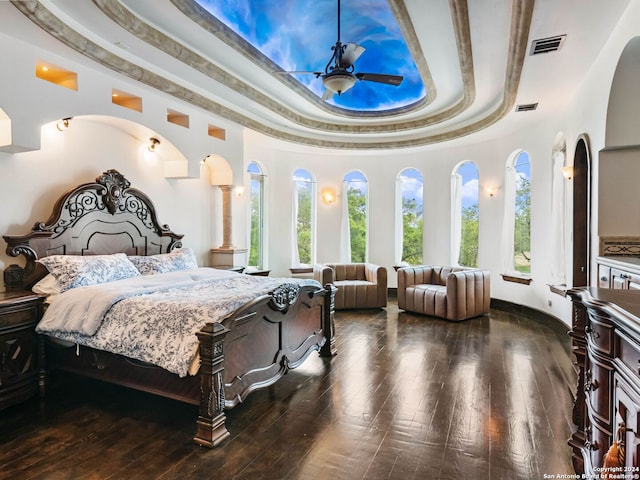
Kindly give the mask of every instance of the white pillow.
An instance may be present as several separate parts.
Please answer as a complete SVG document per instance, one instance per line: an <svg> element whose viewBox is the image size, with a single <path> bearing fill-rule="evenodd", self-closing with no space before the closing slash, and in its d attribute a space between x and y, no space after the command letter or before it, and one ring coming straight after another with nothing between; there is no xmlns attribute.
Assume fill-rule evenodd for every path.
<svg viewBox="0 0 640 480"><path fill-rule="evenodd" d="M62 288L56 278L52 274L48 274L42 279L38 282L32 287L32 291L37 294L42 295L56 295L62 292Z"/></svg>
<svg viewBox="0 0 640 480"><path fill-rule="evenodd" d="M139 272L124 253L109 255L80 256L68 255L53 255L36 260L46 267L49 272L55 277L61 288L61 292L77 287L98 284L138 276Z"/></svg>
<svg viewBox="0 0 640 480"><path fill-rule="evenodd" d="M190 248L180 248L168 253L149 256L129 256L130 260L142 275L151 275L160 273L164 273L182 270L188 270L198 268L197 262L193 252Z"/></svg>

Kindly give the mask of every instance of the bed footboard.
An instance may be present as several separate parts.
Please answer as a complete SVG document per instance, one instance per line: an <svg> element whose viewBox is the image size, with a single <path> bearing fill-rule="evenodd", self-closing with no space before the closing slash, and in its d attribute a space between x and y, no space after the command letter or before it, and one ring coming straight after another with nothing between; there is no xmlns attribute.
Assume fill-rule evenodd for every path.
<svg viewBox="0 0 640 480"><path fill-rule="evenodd" d="M225 409L233 408L244 400L252 391L272 385L290 369L297 368L314 350L323 356L331 356L336 354L334 335L334 300L336 289L331 283L322 288L311 285L301 285L285 283L269 294L259 298L237 311L218 324L209 324L199 332L201 365L200 369L201 395L200 409L194 441L201 446L216 447L230 435L225 425Z"/></svg>

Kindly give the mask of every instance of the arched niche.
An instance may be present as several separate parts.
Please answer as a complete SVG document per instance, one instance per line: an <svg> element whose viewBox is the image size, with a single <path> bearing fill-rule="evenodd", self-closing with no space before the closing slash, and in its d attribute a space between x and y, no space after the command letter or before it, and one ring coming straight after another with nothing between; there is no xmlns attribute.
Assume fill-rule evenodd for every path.
<svg viewBox="0 0 640 480"><path fill-rule="evenodd" d="M605 142L606 147L599 151L598 166L598 220L599 254L604 256L611 247L604 247L623 240L626 244L640 244L640 224L637 220L640 216L640 204L637 200L637 187L640 176L640 131L638 127L640 120L640 96L638 92L640 85L640 35L631 39L624 48L618 61L610 90L606 122Z"/></svg>
<svg viewBox="0 0 640 480"><path fill-rule="evenodd" d="M233 171L229 163L223 156L215 154L205 156L204 162L209 169L210 177L210 184L216 186L228 186L233 185Z"/></svg>
<svg viewBox="0 0 640 480"><path fill-rule="evenodd" d="M627 146L640 146L640 130L637 125L640 120L640 37L636 37L628 42L619 59L614 75L610 92L607 114L605 143L607 148Z"/></svg>

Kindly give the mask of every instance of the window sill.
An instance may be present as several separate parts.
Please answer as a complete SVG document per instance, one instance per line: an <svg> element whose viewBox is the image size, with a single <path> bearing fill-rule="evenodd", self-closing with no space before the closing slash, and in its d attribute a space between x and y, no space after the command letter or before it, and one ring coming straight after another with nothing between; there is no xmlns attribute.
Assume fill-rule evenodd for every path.
<svg viewBox="0 0 640 480"><path fill-rule="evenodd" d="M292 275L301 274L313 273L313 267L293 267L289 269Z"/></svg>
<svg viewBox="0 0 640 480"><path fill-rule="evenodd" d="M502 277L504 281L509 282L521 284L528 285L533 281L530 277L521 276L506 274L501 274Z"/></svg>
<svg viewBox="0 0 640 480"><path fill-rule="evenodd" d="M566 297L568 288L566 285L553 285L549 284L550 291L563 297Z"/></svg>

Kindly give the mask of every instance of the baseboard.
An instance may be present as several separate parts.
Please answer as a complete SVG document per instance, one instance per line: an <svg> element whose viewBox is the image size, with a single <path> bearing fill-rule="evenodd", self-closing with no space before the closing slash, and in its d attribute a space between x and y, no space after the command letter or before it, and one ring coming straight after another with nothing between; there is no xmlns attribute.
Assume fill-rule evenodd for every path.
<svg viewBox="0 0 640 480"><path fill-rule="evenodd" d="M519 315L539 322L552 329L557 333L566 335L570 327L560 319L547 313L533 308L499 299L491 298L490 306L491 308Z"/></svg>

